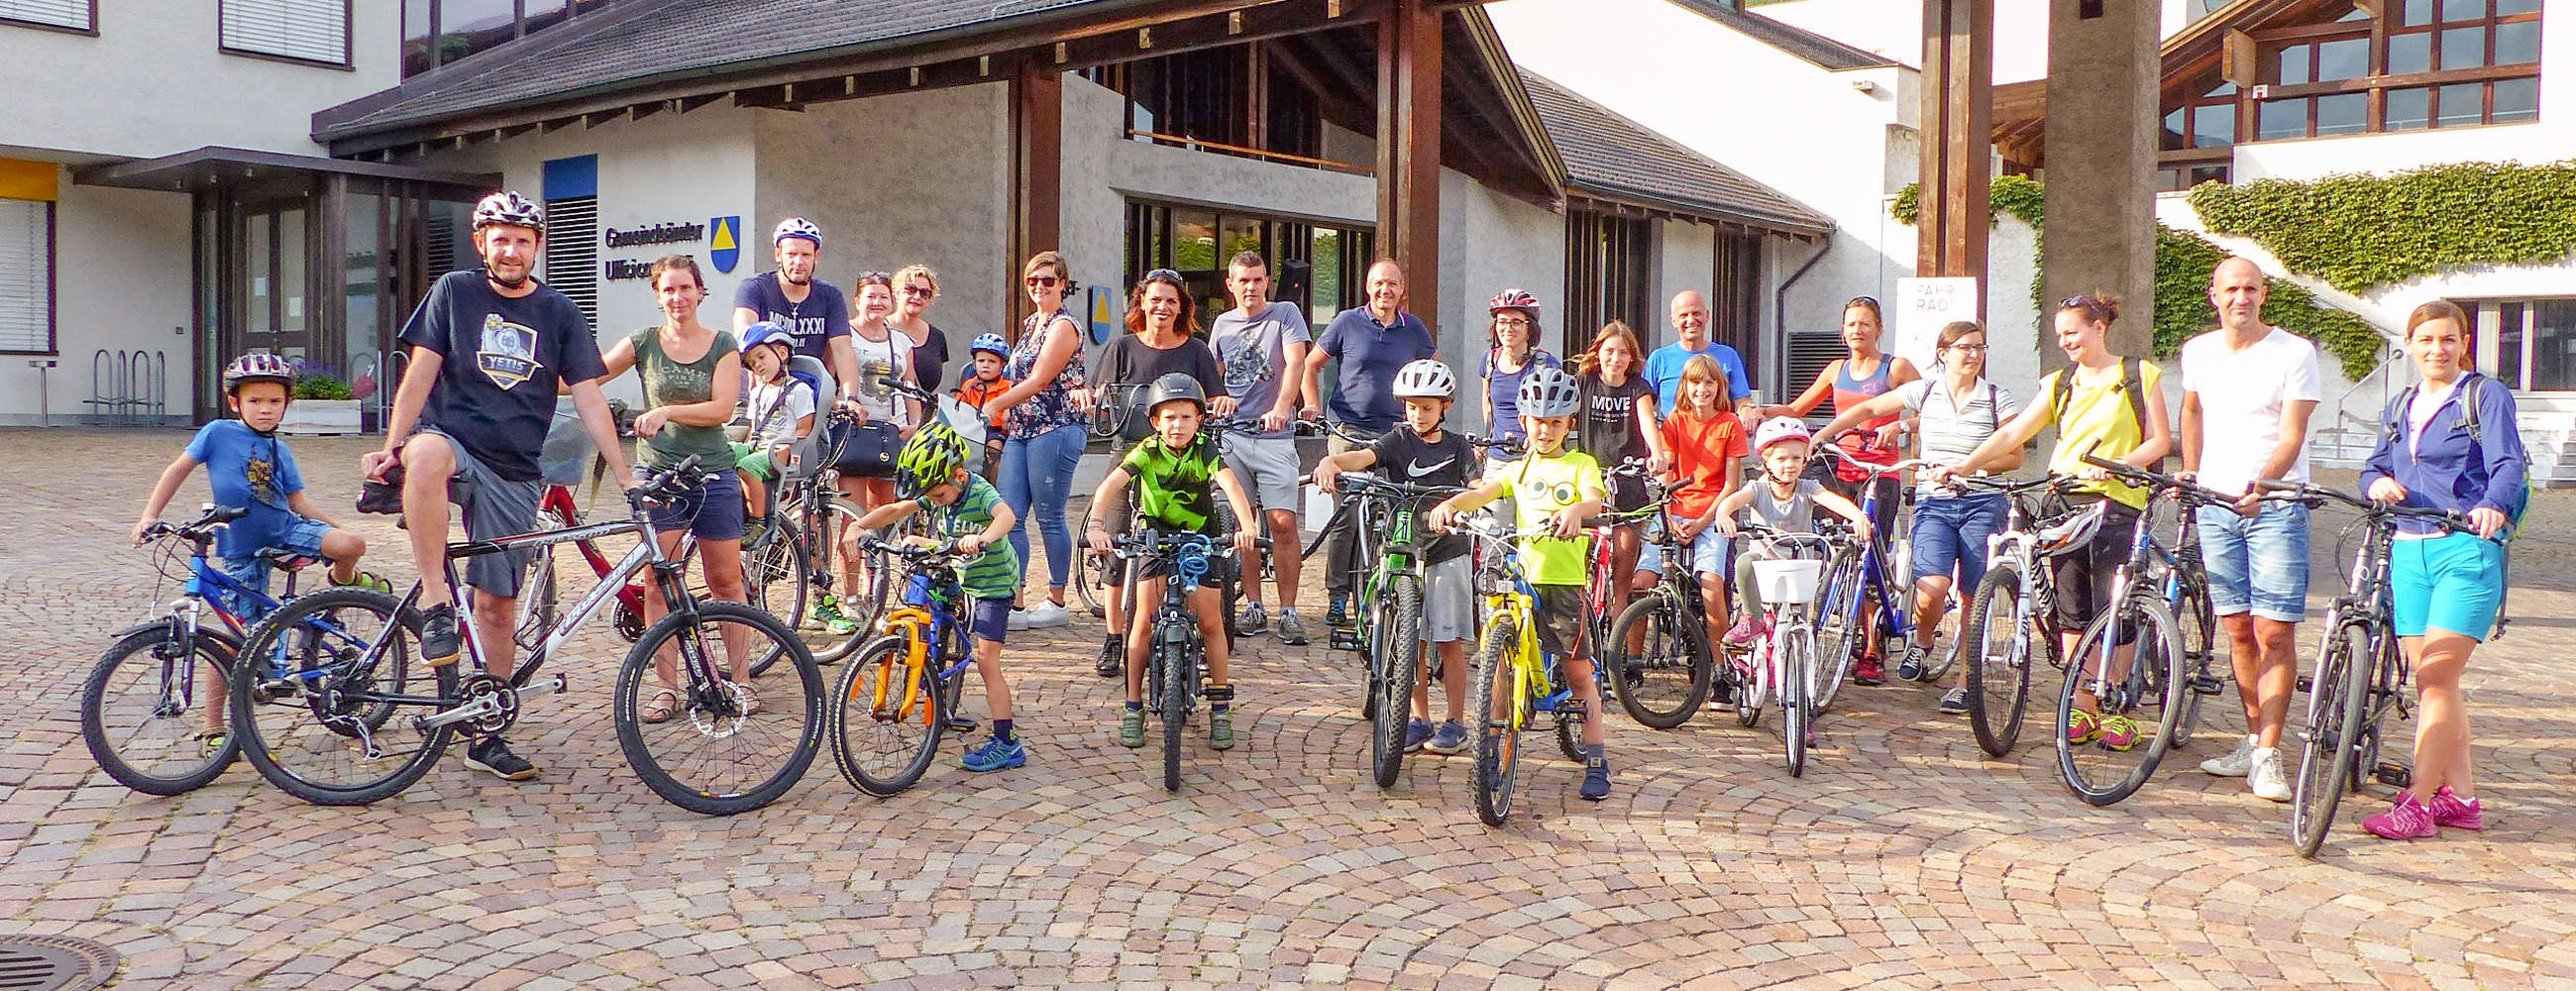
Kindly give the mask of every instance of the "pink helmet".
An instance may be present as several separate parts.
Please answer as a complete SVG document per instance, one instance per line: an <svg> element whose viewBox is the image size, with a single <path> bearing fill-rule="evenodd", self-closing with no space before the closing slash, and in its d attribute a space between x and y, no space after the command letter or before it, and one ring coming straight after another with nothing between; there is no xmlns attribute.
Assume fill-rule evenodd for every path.
<svg viewBox="0 0 2576 991"><path fill-rule="evenodd" d="M1498 313L1507 309L1516 309L1525 311L1528 316L1534 320L1538 317L1541 307L1540 300L1528 291L1518 288L1510 288L1493 297L1489 305L1489 313Z"/></svg>

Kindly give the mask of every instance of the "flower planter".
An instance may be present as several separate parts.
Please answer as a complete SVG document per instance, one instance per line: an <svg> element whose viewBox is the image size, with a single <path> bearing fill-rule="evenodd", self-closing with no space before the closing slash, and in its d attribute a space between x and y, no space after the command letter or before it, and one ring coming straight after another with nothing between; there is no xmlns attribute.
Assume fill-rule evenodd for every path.
<svg viewBox="0 0 2576 991"><path fill-rule="evenodd" d="M361 404L359 400L322 400L302 399L289 403L279 428L280 432L292 435L342 435L359 433L361 425Z"/></svg>

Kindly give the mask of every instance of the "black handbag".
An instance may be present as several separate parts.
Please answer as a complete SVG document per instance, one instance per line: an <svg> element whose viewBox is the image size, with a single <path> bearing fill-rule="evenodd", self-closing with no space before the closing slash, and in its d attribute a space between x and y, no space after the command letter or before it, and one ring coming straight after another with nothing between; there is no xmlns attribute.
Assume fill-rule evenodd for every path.
<svg viewBox="0 0 2576 991"><path fill-rule="evenodd" d="M842 473L868 477L891 477L897 454L902 444L900 433L892 424L878 421L841 425L832 441L835 468Z"/></svg>

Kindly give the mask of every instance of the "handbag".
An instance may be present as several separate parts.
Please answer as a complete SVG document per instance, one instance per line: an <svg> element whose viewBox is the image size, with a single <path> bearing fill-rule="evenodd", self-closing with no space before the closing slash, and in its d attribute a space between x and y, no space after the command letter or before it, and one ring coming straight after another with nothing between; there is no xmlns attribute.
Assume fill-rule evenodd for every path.
<svg viewBox="0 0 2576 991"><path fill-rule="evenodd" d="M841 425L832 441L835 468L844 473L876 477L891 477L897 453L902 443L899 431L891 424L876 419L865 423Z"/></svg>

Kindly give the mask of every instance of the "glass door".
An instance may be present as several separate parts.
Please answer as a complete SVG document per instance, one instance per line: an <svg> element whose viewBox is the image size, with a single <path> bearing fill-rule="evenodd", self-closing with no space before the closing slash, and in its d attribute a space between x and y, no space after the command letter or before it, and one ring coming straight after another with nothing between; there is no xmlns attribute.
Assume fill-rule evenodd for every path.
<svg viewBox="0 0 2576 991"><path fill-rule="evenodd" d="M243 353L270 352L297 361L331 362L316 352L312 331L314 320L309 279L311 197L297 196L286 199L244 204L238 213L234 246L239 258L235 318L225 360Z"/></svg>

